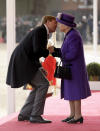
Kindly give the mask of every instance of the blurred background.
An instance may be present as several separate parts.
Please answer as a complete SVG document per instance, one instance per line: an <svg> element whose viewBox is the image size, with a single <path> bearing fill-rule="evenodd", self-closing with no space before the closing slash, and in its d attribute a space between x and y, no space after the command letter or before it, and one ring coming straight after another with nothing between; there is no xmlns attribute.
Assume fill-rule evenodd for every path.
<svg viewBox="0 0 100 131"><path fill-rule="evenodd" d="M19 42L24 35L28 32L30 28L34 28L40 21L42 16L47 14L57 16L55 15L59 12L64 12L73 14L76 18L77 28L80 32L81 33L83 38L84 44L92 44L93 23L93 0L54 0L40 0L42 1L38 0L16 0L16 42ZM6 43L6 0L0 0L0 43ZM98 43L100 43L100 14L98 14L98 30L99 35L98 38ZM57 33L57 41L59 41L63 39L63 37L62 33L58 32ZM100 6L100 1L98 1L98 7ZM100 8L98 8L98 12L98 13L100 12Z"/></svg>

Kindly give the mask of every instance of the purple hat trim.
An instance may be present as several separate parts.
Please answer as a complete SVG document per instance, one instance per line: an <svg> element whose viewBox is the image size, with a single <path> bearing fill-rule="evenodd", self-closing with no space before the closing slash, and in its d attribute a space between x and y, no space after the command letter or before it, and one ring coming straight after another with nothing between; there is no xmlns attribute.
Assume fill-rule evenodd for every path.
<svg viewBox="0 0 100 131"><path fill-rule="evenodd" d="M65 25L72 27L76 27L76 23L74 23L74 19L75 17L68 14L60 13L59 12L56 18L56 21Z"/></svg>

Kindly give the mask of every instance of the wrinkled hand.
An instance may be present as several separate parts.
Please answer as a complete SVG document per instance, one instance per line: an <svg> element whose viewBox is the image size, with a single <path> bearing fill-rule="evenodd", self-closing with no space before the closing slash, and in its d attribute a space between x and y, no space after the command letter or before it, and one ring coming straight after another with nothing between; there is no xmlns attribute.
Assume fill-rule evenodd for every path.
<svg viewBox="0 0 100 131"><path fill-rule="evenodd" d="M49 53L51 53L51 55L54 51L54 46L50 46L49 48L48 46Z"/></svg>

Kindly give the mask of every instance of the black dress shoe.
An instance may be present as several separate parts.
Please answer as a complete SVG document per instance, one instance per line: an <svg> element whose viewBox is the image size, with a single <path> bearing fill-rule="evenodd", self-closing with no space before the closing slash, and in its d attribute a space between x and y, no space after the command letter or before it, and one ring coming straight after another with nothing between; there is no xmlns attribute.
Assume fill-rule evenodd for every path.
<svg viewBox="0 0 100 131"><path fill-rule="evenodd" d="M80 118L76 120L74 118L66 122L69 123L74 124L79 123L77 122L83 123L83 117Z"/></svg>
<svg viewBox="0 0 100 131"><path fill-rule="evenodd" d="M27 120L28 122L29 118L28 116L24 116L20 114L18 116L18 121L23 121Z"/></svg>
<svg viewBox="0 0 100 131"><path fill-rule="evenodd" d="M74 118L74 116L70 117L65 118L67 119L62 120L62 122L66 122Z"/></svg>
<svg viewBox="0 0 100 131"><path fill-rule="evenodd" d="M31 116L30 118L30 122L33 123L50 123L53 122L45 119L44 119L40 116Z"/></svg>

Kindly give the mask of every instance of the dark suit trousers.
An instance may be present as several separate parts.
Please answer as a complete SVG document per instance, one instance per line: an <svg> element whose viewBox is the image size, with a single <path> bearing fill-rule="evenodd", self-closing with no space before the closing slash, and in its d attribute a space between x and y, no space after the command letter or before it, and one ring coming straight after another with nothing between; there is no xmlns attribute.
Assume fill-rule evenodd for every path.
<svg viewBox="0 0 100 131"><path fill-rule="evenodd" d="M44 75L40 70L41 69L39 69L34 77L31 82L33 86L35 89L32 90L29 95L25 103L20 112L20 114L22 114L24 116L28 116L32 115L30 116L38 115L42 115L44 110L44 106L47 92L48 91L49 83L47 79L46 79Z"/></svg>

